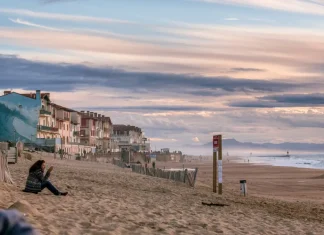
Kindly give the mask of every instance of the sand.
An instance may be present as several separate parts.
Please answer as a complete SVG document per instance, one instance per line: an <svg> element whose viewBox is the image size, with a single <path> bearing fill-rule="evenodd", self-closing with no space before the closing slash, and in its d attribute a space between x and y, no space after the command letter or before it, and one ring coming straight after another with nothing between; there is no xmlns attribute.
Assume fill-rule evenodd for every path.
<svg viewBox="0 0 324 235"><path fill-rule="evenodd" d="M323 234L324 228L324 209L322 205L323 200L320 196L323 192L324 179L313 179L324 172L304 169L272 167L240 164L224 163L224 193L222 197L211 193L211 163L201 164L191 162L191 166L199 166L198 180L195 188L189 188L183 184L132 173L127 169L122 169L107 163L84 162L69 160L54 160L45 158L47 165L54 165L51 180L59 189L69 191L69 195L65 197L53 196L47 189L37 195L22 192L31 162L23 160L14 165L10 165L10 170L16 185L12 186L0 184L0 208L7 208L18 200L25 202L32 206L33 210L29 212L28 206L22 207L28 221L43 234ZM248 197L240 197L238 180L243 177L248 180ZM224 207L202 206L202 202L226 203L230 206Z"/></svg>

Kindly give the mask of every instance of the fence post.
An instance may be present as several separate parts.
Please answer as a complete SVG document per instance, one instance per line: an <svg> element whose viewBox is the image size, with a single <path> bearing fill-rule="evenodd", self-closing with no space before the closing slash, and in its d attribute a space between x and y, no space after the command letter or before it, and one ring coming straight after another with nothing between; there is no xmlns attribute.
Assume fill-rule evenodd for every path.
<svg viewBox="0 0 324 235"><path fill-rule="evenodd" d="M187 171L189 170L185 169L184 174L184 183L186 183L186 179Z"/></svg>
<svg viewBox="0 0 324 235"><path fill-rule="evenodd" d="M195 170L193 184L193 188L195 185L196 179L198 171L198 168L195 169Z"/></svg>

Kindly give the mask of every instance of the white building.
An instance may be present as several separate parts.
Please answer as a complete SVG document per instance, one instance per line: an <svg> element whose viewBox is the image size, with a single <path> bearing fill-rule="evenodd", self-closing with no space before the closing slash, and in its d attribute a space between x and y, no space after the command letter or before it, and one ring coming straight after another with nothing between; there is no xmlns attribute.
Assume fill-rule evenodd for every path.
<svg viewBox="0 0 324 235"><path fill-rule="evenodd" d="M119 151L124 146L128 146L137 151L141 151L145 152L146 151L150 151L150 144L146 142L148 140L147 139L143 137L143 134L141 128L135 126L125 125L113 125L113 134L111 138L112 139L112 143L116 143L114 145L114 150L112 151Z"/></svg>

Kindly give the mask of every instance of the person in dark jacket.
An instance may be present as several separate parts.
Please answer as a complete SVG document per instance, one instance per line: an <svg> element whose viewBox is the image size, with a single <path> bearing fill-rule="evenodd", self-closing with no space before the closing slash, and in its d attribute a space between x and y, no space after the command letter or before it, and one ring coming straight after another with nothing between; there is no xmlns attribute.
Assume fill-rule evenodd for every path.
<svg viewBox="0 0 324 235"><path fill-rule="evenodd" d="M22 214L16 210L0 210L0 234L13 235L37 235L38 233L30 224L25 221L23 214Z"/></svg>
<svg viewBox="0 0 324 235"><path fill-rule="evenodd" d="M45 188L46 188L51 191L54 195L60 195L65 196L69 193L65 192L60 192L48 179L50 176L51 171L53 170L53 166L50 167L44 177L45 165L45 161L43 160L38 160L31 166L29 170L29 174L26 183L26 188L25 186L24 192L36 193L40 192Z"/></svg>

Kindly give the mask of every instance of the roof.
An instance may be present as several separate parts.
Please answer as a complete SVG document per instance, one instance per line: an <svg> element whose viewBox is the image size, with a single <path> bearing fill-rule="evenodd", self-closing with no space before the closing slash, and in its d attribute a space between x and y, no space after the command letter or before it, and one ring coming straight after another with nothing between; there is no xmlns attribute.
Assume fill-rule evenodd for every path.
<svg viewBox="0 0 324 235"><path fill-rule="evenodd" d="M4 90L4 95L7 95L13 93L21 95L29 98L36 99L36 93L30 92L32 93L27 93L23 94L19 93L6 90L5 92ZM49 98L50 97L50 93L41 93L41 99L45 99L43 98L47 97Z"/></svg>
<svg viewBox="0 0 324 235"><path fill-rule="evenodd" d="M140 133L142 132L141 128L135 126L125 125L117 124L119 125L113 125L113 130L116 131L135 131Z"/></svg>
<svg viewBox="0 0 324 235"><path fill-rule="evenodd" d="M63 110L69 112L75 112L79 113L79 112L65 107L58 105L54 103L51 103L51 104L54 108Z"/></svg>
<svg viewBox="0 0 324 235"><path fill-rule="evenodd" d="M29 98L36 99L36 93L31 93L27 94L19 94ZM41 99L43 99L47 97L49 98L50 97L50 93L41 93Z"/></svg>
<svg viewBox="0 0 324 235"><path fill-rule="evenodd" d="M112 122L110 117L102 116L99 117L98 114L96 113L91 112L91 113L96 114L97 114L97 116L90 116L90 112L89 113L82 111L80 113L82 118L85 119L90 119L97 120L108 121L111 126L112 124Z"/></svg>
<svg viewBox="0 0 324 235"><path fill-rule="evenodd" d="M28 93L23 94L11 91L6 90L5 92L4 90L4 95L2 96L5 96L11 94L17 94L23 96L27 98L34 99L36 99L36 93L30 93L26 94ZM49 100L50 93L41 93L41 99L48 98Z"/></svg>

